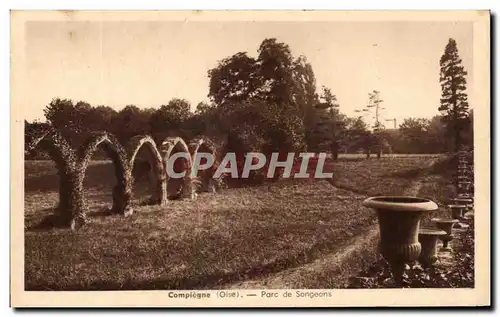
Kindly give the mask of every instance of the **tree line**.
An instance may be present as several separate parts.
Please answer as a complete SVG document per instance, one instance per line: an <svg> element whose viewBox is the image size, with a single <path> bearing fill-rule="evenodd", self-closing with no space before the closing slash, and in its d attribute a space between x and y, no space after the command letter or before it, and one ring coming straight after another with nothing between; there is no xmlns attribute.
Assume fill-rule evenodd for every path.
<svg viewBox="0 0 500 317"><path fill-rule="evenodd" d="M420 118L408 118L401 123L398 129L388 129L378 120L378 106L382 102L379 91L368 92L365 111L377 110L377 120L373 126L367 123L362 116L350 117L343 114L334 92L327 86L317 87L313 69L305 56L294 57L288 45L268 37L259 46L256 58L245 52L240 52L219 61L216 67L208 71L208 102L200 102L195 108L185 99L175 98L157 108L140 108L134 105L129 105L118 111L108 106L102 105L93 106L84 101L75 102L69 99L54 98L44 109L46 122L25 122L25 131L27 135L44 125L51 124L75 146L81 144L92 131L106 131L112 133L124 144L134 135L149 134L158 141L167 136L179 136L187 140L203 135L224 142L229 150L236 151L283 152L304 151L315 152L324 151L332 153L335 158L338 153L426 153L439 153L455 150L460 145L472 145L472 111L468 108L465 74L454 40L450 40L440 61L441 68L440 77L443 94L439 108L441 114L430 119ZM41 153L30 153L31 157L40 157Z"/></svg>

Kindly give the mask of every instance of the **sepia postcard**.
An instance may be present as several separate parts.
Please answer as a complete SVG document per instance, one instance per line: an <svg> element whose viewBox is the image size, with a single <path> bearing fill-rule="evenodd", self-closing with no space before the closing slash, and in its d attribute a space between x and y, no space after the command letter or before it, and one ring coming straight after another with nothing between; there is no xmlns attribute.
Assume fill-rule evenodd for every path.
<svg viewBox="0 0 500 317"><path fill-rule="evenodd" d="M11 307L316 307L491 306L490 123L490 11L11 11Z"/></svg>

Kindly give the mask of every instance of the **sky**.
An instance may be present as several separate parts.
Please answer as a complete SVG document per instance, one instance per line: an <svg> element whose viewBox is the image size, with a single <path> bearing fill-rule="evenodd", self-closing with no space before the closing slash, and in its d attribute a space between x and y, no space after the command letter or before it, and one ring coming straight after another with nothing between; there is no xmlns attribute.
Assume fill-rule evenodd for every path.
<svg viewBox="0 0 500 317"><path fill-rule="evenodd" d="M396 118L398 125L407 117L430 117L437 115L441 91L439 81L439 60L450 37L457 41L459 54L467 71L469 85L473 85L472 61L473 31L471 22L379 22L332 22L310 22L158 21L111 21L107 22L91 21L34 21L26 23L24 84L27 92L22 98L27 120L43 120L43 109L55 97L86 101L92 105L106 105L118 110L131 103L139 107L158 107L174 98L184 98L192 104L193 110L198 102L208 100L208 70L216 66L218 61L241 51L256 57L258 47L265 38L274 38L289 45L294 56L304 55L313 67L318 88L325 84L336 95L342 112L350 116L357 115L355 111L367 105L369 92L379 89L384 109L381 113L383 120ZM389 129L393 122L385 122Z"/></svg>

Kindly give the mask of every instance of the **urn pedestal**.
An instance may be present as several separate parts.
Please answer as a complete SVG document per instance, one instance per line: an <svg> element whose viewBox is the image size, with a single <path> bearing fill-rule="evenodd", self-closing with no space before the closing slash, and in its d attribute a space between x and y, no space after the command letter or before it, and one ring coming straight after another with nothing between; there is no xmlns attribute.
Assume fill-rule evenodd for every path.
<svg viewBox="0 0 500 317"><path fill-rule="evenodd" d="M469 199L473 202L474 201L471 194L467 193L459 193L457 196L458 198Z"/></svg>
<svg viewBox="0 0 500 317"><path fill-rule="evenodd" d="M463 204L468 205L472 205L473 201L470 197L470 195L468 194L466 194L462 196L457 196L457 197L452 199L454 202Z"/></svg>
<svg viewBox="0 0 500 317"><path fill-rule="evenodd" d="M437 260L437 242L440 237L447 234L445 231L433 228L419 228L419 235L418 239L421 244L422 248L421 254L418 260L424 267L428 267L433 265Z"/></svg>
<svg viewBox="0 0 500 317"><path fill-rule="evenodd" d="M435 223L437 228L446 232L446 235L443 235L438 238L443 242L443 247L442 245L441 251L449 251L453 250L449 246L449 242L453 240L454 236L453 235L452 227L457 223L459 222L459 221L455 219L439 218L434 218L430 220Z"/></svg>
<svg viewBox="0 0 500 317"><path fill-rule="evenodd" d="M468 176L464 175L461 175L457 176L457 179L459 183L465 182L469 182L470 180L470 178Z"/></svg>
<svg viewBox="0 0 500 317"><path fill-rule="evenodd" d="M453 203L459 205L464 205L466 206L466 210L464 211L471 211L473 208L473 201L471 198L461 197L457 197L452 199Z"/></svg>
<svg viewBox="0 0 500 317"><path fill-rule="evenodd" d="M380 236L379 248L382 255L387 261L390 264L395 281L398 286L402 286L402 278L404 271L405 264L410 263L417 260L421 252L421 245L418 239L419 223L424 212L438 210L437 204L430 200L416 197L398 196L381 196L366 199L363 203L364 206L374 209L378 217Z"/></svg>
<svg viewBox="0 0 500 317"><path fill-rule="evenodd" d="M458 220L458 222L454 224L454 228L464 229L469 227L469 226L461 222L467 219L464 218L464 214L466 211L467 206L465 205L454 204L452 205L448 205L449 210L450 208L451 214L451 218Z"/></svg>

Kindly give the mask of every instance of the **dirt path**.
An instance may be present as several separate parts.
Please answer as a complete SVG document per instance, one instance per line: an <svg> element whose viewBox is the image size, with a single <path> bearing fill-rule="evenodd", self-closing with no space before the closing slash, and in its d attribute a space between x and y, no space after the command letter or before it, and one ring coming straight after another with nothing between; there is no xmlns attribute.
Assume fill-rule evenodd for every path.
<svg viewBox="0 0 500 317"><path fill-rule="evenodd" d="M296 267L284 270L274 274L251 280L243 281L227 285L223 285L220 289L294 289L307 288L307 281L304 281L304 277L316 280L322 279L325 275L332 274L339 275L338 279L328 283L332 285L330 288L342 287L349 276L341 272L347 273L353 268L348 265L346 267L345 263L364 255L369 250L373 250L369 256L378 257L373 247L378 239L379 232L378 223L370 227L366 232L353 238L346 243L344 248L335 253L327 255L312 262ZM422 185L422 179L426 176L425 173L417 178L405 191L405 195L412 196L417 196ZM434 159L429 163L427 167L432 166L438 159ZM344 278L340 278L340 275L344 275Z"/></svg>

